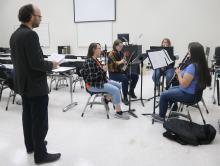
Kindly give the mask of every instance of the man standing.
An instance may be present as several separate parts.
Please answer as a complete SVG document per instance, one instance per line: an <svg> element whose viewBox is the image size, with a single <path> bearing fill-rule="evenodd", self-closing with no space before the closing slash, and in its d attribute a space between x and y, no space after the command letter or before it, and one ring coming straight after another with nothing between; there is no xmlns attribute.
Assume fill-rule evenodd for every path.
<svg viewBox="0 0 220 166"><path fill-rule="evenodd" d="M11 56L15 71L15 92L21 95L22 97L23 114L22 115L24 138L26 149L28 154L34 152L34 158L36 164L40 164L47 163L55 161L59 159L61 155L60 153L55 154L51 154L47 153L47 151L45 138L47 134L48 128L48 103L49 99L48 97L49 89L47 83L47 76L46 72L57 68L59 64L56 62L52 62L44 61L43 54L40 45L38 36L36 32L31 29L38 27L41 21L41 12L35 5L29 4L20 8L18 16L19 20L21 23L20 27L13 33L10 40Z"/></svg>

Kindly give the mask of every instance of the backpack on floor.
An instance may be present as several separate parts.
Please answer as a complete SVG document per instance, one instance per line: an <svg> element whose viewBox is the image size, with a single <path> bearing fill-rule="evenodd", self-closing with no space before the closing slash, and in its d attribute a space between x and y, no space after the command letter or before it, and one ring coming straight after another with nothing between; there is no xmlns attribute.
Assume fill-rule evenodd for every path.
<svg viewBox="0 0 220 166"><path fill-rule="evenodd" d="M216 133L216 131L214 127L209 124L204 125L200 125L195 123L184 120L178 119L171 119L163 123L164 128L167 130L167 131L163 133L163 136L167 138L175 141L183 145L193 145L195 146L200 145L209 144L214 140Z"/></svg>

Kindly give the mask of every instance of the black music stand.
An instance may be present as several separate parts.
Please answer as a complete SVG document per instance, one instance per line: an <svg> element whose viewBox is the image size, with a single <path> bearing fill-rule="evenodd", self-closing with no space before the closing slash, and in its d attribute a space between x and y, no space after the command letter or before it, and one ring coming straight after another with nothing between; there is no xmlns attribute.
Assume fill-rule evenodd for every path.
<svg viewBox="0 0 220 166"><path fill-rule="evenodd" d="M138 116L133 112L137 111L135 109L131 109L131 97L129 94L129 109L127 111L123 111L129 113L130 115L136 118L138 118ZM130 57L128 63L129 71L129 75L131 75L131 67L133 64L134 59L133 61L131 60L134 54L134 52L133 52ZM128 89L130 89L130 85L131 79L129 76L129 85Z"/></svg>
<svg viewBox="0 0 220 166"><path fill-rule="evenodd" d="M143 83L143 62L148 56L146 53L145 54L141 54L136 57L132 62L132 64L137 64L137 65L141 64L141 94L139 99L130 100L133 101L139 101L140 100L144 108L144 102L142 101L147 100L149 99L144 99L142 95Z"/></svg>
<svg viewBox="0 0 220 166"><path fill-rule="evenodd" d="M173 63L176 59L176 57L174 55L174 48L172 47L154 46L150 46L150 50L153 51L159 51L163 50L165 52L166 56L167 59L173 61ZM164 72L162 75L162 90L160 89L160 85L159 83L159 88L158 95L156 97L160 96L161 90L163 93L164 87ZM148 98L147 101L149 101L155 98L153 97L155 96ZM155 78L154 78L155 80L157 79Z"/></svg>
<svg viewBox="0 0 220 166"><path fill-rule="evenodd" d="M167 56L166 52L163 50L151 50L147 51L147 54L150 62L153 69L153 70L162 68L167 66L172 63L172 59L171 61ZM153 96L154 102L153 113L149 113L143 114L142 115L146 116L151 115L151 116L155 114L156 104L156 82L154 82L154 98ZM154 122L154 118L152 118L152 125ZM156 74L155 77L156 79Z"/></svg>

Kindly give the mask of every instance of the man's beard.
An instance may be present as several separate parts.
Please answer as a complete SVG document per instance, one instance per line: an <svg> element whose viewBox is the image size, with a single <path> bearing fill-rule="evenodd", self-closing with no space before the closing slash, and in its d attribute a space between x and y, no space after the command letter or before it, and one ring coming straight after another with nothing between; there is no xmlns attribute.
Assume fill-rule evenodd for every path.
<svg viewBox="0 0 220 166"><path fill-rule="evenodd" d="M40 26L38 25L41 23L33 23L32 26L32 28L36 28Z"/></svg>

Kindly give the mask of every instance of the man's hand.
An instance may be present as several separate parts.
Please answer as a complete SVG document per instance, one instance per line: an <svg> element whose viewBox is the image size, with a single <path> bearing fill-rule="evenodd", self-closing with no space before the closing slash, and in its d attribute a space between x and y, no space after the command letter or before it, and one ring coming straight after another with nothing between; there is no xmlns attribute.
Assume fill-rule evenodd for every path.
<svg viewBox="0 0 220 166"><path fill-rule="evenodd" d="M57 69L59 67L59 63L54 61L52 62L53 64L53 68L51 69Z"/></svg>

